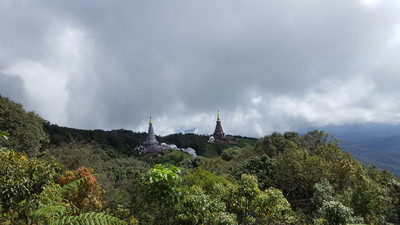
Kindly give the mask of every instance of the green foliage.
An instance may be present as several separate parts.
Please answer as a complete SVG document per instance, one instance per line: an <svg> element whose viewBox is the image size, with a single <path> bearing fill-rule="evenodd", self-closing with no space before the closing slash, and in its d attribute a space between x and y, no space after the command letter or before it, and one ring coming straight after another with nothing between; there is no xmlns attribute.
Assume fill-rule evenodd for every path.
<svg viewBox="0 0 400 225"><path fill-rule="evenodd" d="M194 173L187 175L183 178L183 183L185 187L190 187L189 192L196 190L198 194L196 197L191 196L200 202L193 205L201 206L208 207L204 199L208 199L207 202L217 202L224 203L227 209L219 208L224 215L232 214L236 217L238 224L264 224L266 220L270 223L282 222L289 223L293 221L292 211L289 204L280 191L272 188L263 192L258 187L257 177L251 175L243 174L238 181L233 181L198 168ZM197 218L192 214L184 214L188 217ZM205 209L197 208L195 212L201 211ZM189 206L185 205L183 207L188 207L192 210ZM193 220L191 224L196 224Z"/></svg>
<svg viewBox="0 0 400 225"><path fill-rule="evenodd" d="M333 201L337 199L334 196L335 193L333 188L332 186L327 179L324 179L320 182L315 184L314 187L313 202L316 207L322 207L323 203L326 201Z"/></svg>
<svg viewBox="0 0 400 225"><path fill-rule="evenodd" d="M182 196L182 191L179 185L181 178L179 177L180 169L174 166L167 168L161 165L157 164L153 168L149 169L146 173L142 174L138 172L133 178L133 183L130 189L131 203L130 209L132 214L139 219L142 224L176 224L174 223L177 213L176 204L180 203Z"/></svg>
<svg viewBox="0 0 400 225"><path fill-rule="evenodd" d="M178 170L170 169L157 165L141 176L139 188L135 190L136 195L135 204L140 204L139 208L135 207L135 211L143 224L155 224L162 220L164 224L262 224L266 221L271 224L279 222L289 223L293 221L291 209L289 204L280 191L273 189L269 189L264 192L258 188L257 177L250 175L243 175L237 182L201 169L197 169L191 173L185 175L181 181L177 175ZM181 193L177 198L176 193Z"/></svg>
<svg viewBox="0 0 400 225"><path fill-rule="evenodd" d="M14 149L29 155L30 156L37 156L40 152L43 143L46 143L48 140L47 136L43 129L42 125L43 121L38 115L33 112L27 112L23 109L22 105L17 103L13 102L7 98L0 96L0 130L9 132L9 140L7 141L0 139L0 146L8 147L10 149Z"/></svg>
<svg viewBox="0 0 400 225"><path fill-rule="evenodd" d="M180 204L178 219L180 224L237 224L235 215L226 212L226 205L217 198L213 198L207 195L203 190L203 189L195 185L188 190Z"/></svg>
<svg viewBox="0 0 400 225"><path fill-rule="evenodd" d="M105 163L105 167L106 171L112 171L112 174L115 178L115 182L120 182L129 178L130 175L134 173L138 170L142 172L144 172L148 170L150 166L149 165L149 164L136 158L132 157L125 157L123 158L114 158L106 161Z"/></svg>
<svg viewBox="0 0 400 225"><path fill-rule="evenodd" d="M328 180L336 191L343 192L349 189L357 187L362 182L364 174L363 168L360 163L353 159L350 154L341 151L329 138L327 142L318 135L318 141L314 141L310 140L310 136L306 136L306 141L300 140L300 146L290 141L286 146L283 152L276 156L273 163L273 174L274 186L283 191L283 192L294 207L299 207L308 211L315 210L312 201L314 190L314 184L318 183L324 179ZM325 137L325 135L320 136Z"/></svg>
<svg viewBox="0 0 400 225"><path fill-rule="evenodd" d="M222 158L223 159L227 161L231 160L231 159L240 154L243 150L242 148L236 147L232 147L222 150L221 156Z"/></svg>
<svg viewBox="0 0 400 225"><path fill-rule="evenodd" d="M192 147L202 154L216 157L208 158L181 158L181 152L171 152L156 155L146 154L136 158L117 158L118 154L111 153L101 147L84 147L69 152L76 157L77 164L95 164L96 170L101 172L99 178L108 188L108 206L112 212L124 212L122 217L127 219L133 216L139 218L142 224L176 224L193 224L197 221L205 221L205 215L210 218L220 218L216 215L232 215L239 224L259 224L283 222L288 223L293 222L293 213L290 208L283 207L286 200L294 207L299 218L299 223L327 223L327 218L319 218L318 210L323 208L324 202L336 201L351 209L355 213L351 220L365 221L372 224L377 223L390 222L395 224L399 222L400 209L398 180L389 173L375 169L366 170L347 153L341 151L337 140L321 131L313 131L303 136L290 132L281 135L276 133L260 140L253 149L248 147L238 148L240 144L216 144L204 143L201 136L179 134L171 136L177 140L183 137L179 147ZM203 169L186 170L182 181L170 182L167 176L169 168L154 168L142 175L153 162L174 163L189 168L201 167ZM273 200L268 192L270 186L281 190L282 204ZM276 214L278 217L270 217L271 213L280 208L289 209ZM67 149L58 154L60 159L69 157ZM73 158L64 160L68 165ZM264 205L271 203L270 210ZM249 174L254 176L243 176L241 174ZM234 177L228 178L227 173ZM87 160L92 155L93 160ZM129 207L129 212L123 207ZM215 209L209 207L214 205Z"/></svg>
<svg viewBox="0 0 400 225"><path fill-rule="evenodd" d="M127 224L126 222L119 219L115 217L101 213L93 212L82 213L77 215L77 209L74 204L70 204L71 199L64 199L65 193L74 193L87 183L89 179L85 177L74 181L66 185L61 188L59 185L55 185L49 186L41 193L40 198L40 207L36 210L31 213L31 218L35 221L40 222L40 224L63 225L66 224L100 224L98 225L107 224Z"/></svg>
<svg viewBox="0 0 400 225"><path fill-rule="evenodd" d="M205 170L207 170L218 174L222 174L226 173L229 168L229 163L224 160L220 157L214 157L212 158L203 158L199 163L199 167Z"/></svg>
<svg viewBox="0 0 400 225"><path fill-rule="evenodd" d="M164 164L179 165L179 163L186 159L190 158L191 156L187 153L183 151L177 150L170 150L166 152L166 153L163 157L157 160L157 163L160 164Z"/></svg>
<svg viewBox="0 0 400 225"><path fill-rule="evenodd" d="M44 131L48 134L50 139L50 143L57 146L61 146L71 142L79 142L90 143L94 142L98 144L103 149L112 149L113 151L109 152L114 158L122 154L125 156L139 155L138 151L133 151L134 148L142 144L146 136L146 133L135 133L131 131L120 129L122 130L103 131L105 130L84 130L64 127L60 127L56 125L47 122L43 124Z"/></svg>
<svg viewBox="0 0 400 225"><path fill-rule="evenodd" d="M256 220L252 212L253 210L253 201L259 196L261 192L258 188L257 178L251 175L243 174L241 178L238 182L238 186L231 191L231 198L228 199L229 203L230 209L237 215L239 224L253 224Z"/></svg>
<svg viewBox="0 0 400 225"><path fill-rule="evenodd" d="M268 188L265 192L261 192L254 200L253 205L255 213L256 223L259 224L283 224L290 223L295 221L294 217L293 217L290 205L280 190L273 188Z"/></svg>
<svg viewBox="0 0 400 225"><path fill-rule="evenodd" d="M0 129L0 138L5 138L3 139L8 140L8 136L9 136L8 132L4 131L1 131ZM8 149L7 148L0 145L0 151L4 150Z"/></svg>
<svg viewBox="0 0 400 225"><path fill-rule="evenodd" d="M390 190L389 187L385 187L378 184L372 180L368 180L367 182L353 190L351 194L351 205L355 213L365 218L365 221L372 224L381 224L390 219L387 217L393 216L392 206L394 205L392 204L399 200L392 197L388 191ZM392 222L398 222L397 218Z"/></svg>
<svg viewBox="0 0 400 225"><path fill-rule="evenodd" d="M128 223L112 216L103 214L104 213L100 213L90 212L92 213L88 213L82 214L78 216L63 216L59 218L55 221L49 224L54 225L67 225L71 224L71 225L75 224L77 225L84 224L105 225L111 224L120 225L124 225Z"/></svg>
<svg viewBox="0 0 400 225"><path fill-rule="evenodd" d="M129 201L131 198L129 190L131 187L131 177L137 170L144 172L150 168L149 164L132 156L131 157L123 156L125 157L110 153L111 149L103 149L98 143L87 143L72 141L71 142L57 146L53 146L47 151L46 156L54 156L57 160L65 165L70 170L75 170L81 166L93 168L97 173L96 178L105 192L102 196L107 200L103 202L104 208L109 208L112 212L116 211L121 207L128 207L130 203Z"/></svg>
<svg viewBox="0 0 400 225"><path fill-rule="evenodd" d="M246 198L248 201L252 201L260 192L259 188L258 190L258 185L257 178L254 176L246 174L243 174L241 178L238 182L238 190L237 194L238 196Z"/></svg>
<svg viewBox="0 0 400 225"><path fill-rule="evenodd" d="M199 150L199 154L197 155L201 155L207 157L215 157L221 155L224 149L230 148L236 146L233 144L221 143L215 142L217 143L210 143L206 142Z"/></svg>
<svg viewBox="0 0 400 225"><path fill-rule="evenodd" d="M219 185L214 187L214 192L219 193L215 196L219 196L227 205L228 212L234 213L237 217L238 224L265 224L286 223L290 223L294 221L290 205L280 190L270 188L265 191L259 191L257 179L255 176L243 174L241 178L238 182L223 186Z"/></svg>
<svg viewBox="0 0 400 225"><path fill-rule="evenodd" d="M351 155L342 151L338 146L338 140L321 131L313 131L303 136L293 133L287 133L283 135L275 133L260 140L254 148L254 152L257 156L250 160L246 160L232 165L231 174L238 179L240 173L249 173L258 176L259 184L270 185L281 190L295 209L303 211L305 216L305 223L310 223L317 209L322 208L324 202L340 201L353 211L355 217L351 217L352 220L365 221L371 224L381 224L385 222L399 223L398 179L386 171L379 171L375 167L365 170L359 162L353 159ZM252 159L262 156L264 153L270 157L272 167L268 167L268 163L258 169L259 162ZM265 168L269 169L263 172Z"/></svg>
<svg viewBox="0 0 400 225"><path fill-rule="evenodd" d="M274 133L269 136L266 136L262 139L257 142L255 146L255 151L262 154L263 153L267 154L271 158L279 154L280 153L282 153L292 139L297 139L298 137L299 136L294 136L294 138L291 134L287 139L286 135L282 135L278 133Z"/></svg>
<svg viewBox="0 0 400 225"><path fill-rule="evenodd" d="M352 209L342 204L341 202L337 201L325 201L322 206L319 210L320 215L327 220L328 224L335 225L340 225L345 224L351 220L353 213Z"/></svg>
<svg viewBox="0 0 400 225"><path fill-rule="evenodd" d="M207 142L209 137L206 135L186 134L181 134L177 133L179 134L171 134L164 137L160 137L157 139L161 142L170 143L176 144L178 148L187 148L189 147L197 150L201 152L197 152L200 156L202 151L202 150Z"/></svg>
<svg viewBox="0 0 400 225"><path fill-rule="evenodd" d="M190 169L199 167L199 165L202 159L204 159L204 157L200 156L196 156L198 157L190 157L180 162L179 165L180 166L184 168Z"/></svg>
<svg viewBox="0 0 400 225"><path fill-rule="evenodd" d="M190 147L196 150L197 155L208 157L219 156L223 151L225 149L233 147L238 147L240 148L253 145L258 139L253 138L249 138L238 136L234 136L234 143L223 143L219 144L213 143L208 143L209 136L205 135L187 134L172 134L167 136L157 138L161 142L170 143L174 143L180 148L185 148Z"/></svg>
<svg viewBox="0 0 400 225"><path fill-rule="evenodd" d="M1 131L0 129L0 137L2 137L7 140L8 140L9 133L5 131Z"/></svg>
<svg viewBox="0 0 400 225"><path fill-rule="evenodd" d="M216 175L206 170L204 170L200 168L198 168L191 173L183 177L183 185L189 187L193 186L197 186L201 188L207 192L208 193L212 192L215 185L220 184L224 186L228 186L231 185L231 181L230 181L224 177Z"/></svg>
<svg viewBox="0 0 400 225"><path fill-rule="evenodd" d="M78 210L71 204L69 204L69 201L63 197L63 193L69 192L73 192L78 190L80 184L84 182L85 178L76 181L62 187L58 184L54 184L46 187L43 191L38 197L38 208L30 213L30 218L34 221L45 223L53 223L57 221L62 217L69 214L73 214Z"/></svg>
<svg viewBox="0 0 400 225"><path fill-rule="evenodd" d="M272 159L266 154L264 154L260 156L255 156L252 158L243 162L232 165L229 172L231 175L237 179L240 179L241 175L244 174L250 174L256 176L258 180L258 184L260 187L260 189L264 189L271 185L272 181L272 169L273 171Z"/></svg>
<svg viewBox="0 0 400 225"><path fill-rule="evenodd" d="M22 220L26 220L31 209L36 207L37 203L36 204L37 197L43 190L45 186L52 185L60 170L60 165L53 160L46 161L35 158L29 159L24 155L18 152L11 150L4 151L0 151L0 204L2 209L2 213L6 213L12 221Z"/></svg>
<svg viewBox="0 0 400 225"><path fill-rule="evenodd" d="M338 147L339 142L340 141L335 138L324 132L324 131L315 130L309 132L301 138L300 143L300 145L305 146L307 146L311 151L315 151L324 146Z"/></svg>
<svg viewBox="0 0 400 225"><path fill-rule="evenodd" d="M43 207L35 211L32 215L35 220L39 220L43 217L42 221L45 223L44 221L50 221L48 222L52 224L56 221L60 220L61 217L66 214L67 210L68 209L64 206L45 206L47 207Z"/></svg>
<svg viewBox="0 0 400 225"><path fill-rule="evenodd" d="M112 224L119 225L124 225L128 224L128 223L117 218L106 214L93 212L81 214L78 216L71 216L65 215L65 208L58 206L49 207L43 208L35 212L35 216L40 217L45 217L49 216L52 218L47 221L41 221L42 224L57 225L78 225L83 224L104 225Z"/></svg>
<svg viewBox="0 0 400 225"><path fill-rule="evenodd" d="M170 205L177 202L180 195L180 190L177 184L182 180L178 175L180 172L179 168L172 166L170 168L166 168L159 164L157 164L143 175L143 179L148 182L150 186L148 190L148 195L152 202L153 201L162 202L163 204Z"/></svg>
<svg viewBox="0 0 400 225"><path fill-rule="evenodd" d="M309 211L311 206L311 198L313 195L313 185L321 180L326 174L326 164L319 158L309 156L308 152L295 148L277 156L274 160L273 174L274 186L284 192L291 203L296 207L300 207L304 209L307 207Z"/></svg>
<svg viewBox="0 0 400 225"><path fill-rule="evenodd" d="M123 225L128 224L124 221L122 221L112 216L101 213L89 212L91 213L80 214L82 215L76 216L69 216L61 217L57 223L54 224L78 224L76 225L83 224L92 224L105 225L112 224L119 225L119 224Z"/></svg>
<svg viewBox="0 0 400 225"><path fill-rule="evenodd" d="M103 150L95 143L90 144L81 142L70 142L70 143L55 147L49 148L46 154L50 156L54 156L57 160L65 165L68 170L74 170L81 166L93 168L97 171L101 171L105 164L102 158L105 154Z"/></svg>

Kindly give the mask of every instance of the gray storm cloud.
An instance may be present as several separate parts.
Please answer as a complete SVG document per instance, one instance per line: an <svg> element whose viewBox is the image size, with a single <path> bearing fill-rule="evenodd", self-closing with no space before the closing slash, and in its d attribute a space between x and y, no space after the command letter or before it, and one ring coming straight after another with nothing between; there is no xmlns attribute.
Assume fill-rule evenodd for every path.
<svg viewBox="0 0 400 225"><path fill-rule="evenodd" d="M400 3L396 1L350 1L346 0L332 1L241 1L237 0L211 1L125 1L121 2L99 1L72 2L68 1L4 1L0 3L0 94L22 103L29 110L34 110L47 120L60 125L81 128L117 129L121 128L145 131L149 116L153 116L156 133L163 134L193 128L204 134L211 133L215 125L216 113L220 109L224 130L229 134L260 136L275 131L296 130L306 126L371 122L400 123L399 100L400 64Z"/></svg>

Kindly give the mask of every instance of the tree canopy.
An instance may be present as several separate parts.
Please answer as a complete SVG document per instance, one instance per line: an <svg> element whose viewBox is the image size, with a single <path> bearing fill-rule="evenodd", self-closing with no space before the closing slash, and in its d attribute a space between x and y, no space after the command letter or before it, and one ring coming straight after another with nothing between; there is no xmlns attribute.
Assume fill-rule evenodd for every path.
<svg viewBox="0 0 400 225"><path fill-rule="evenodd" d="M0 95L0 130L9 132L9 141L0 140L0 144L15 150L28 154L28 156L37 156L40 152L42 145L48 141L48 136L43 130L42 124L45 121L33 112L26 112L21 104L16 103Z"/></svg>

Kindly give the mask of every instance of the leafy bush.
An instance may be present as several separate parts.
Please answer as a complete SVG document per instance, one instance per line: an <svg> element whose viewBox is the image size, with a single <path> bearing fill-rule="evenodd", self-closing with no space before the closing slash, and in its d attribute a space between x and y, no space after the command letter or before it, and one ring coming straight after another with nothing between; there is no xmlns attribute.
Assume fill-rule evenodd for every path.
<svg viewBox="0 0 400 225"><path fill-rule="evenodd" d="M46 161L35 158L29 159L27 156L12 150L4 150L0 152L0 202L2 213L6 213L8 219L15 222L18 221L28 220L28 215L31 210L37 206L37 197L43 190L47 186L53 184L61 169L61 167L55 160Z"/></svg>
<svg viewBox="0 0 400 225"><path fill-rule="evenodd" d="M351 220L353 215L353 213L352 209L342 204L341 202L337 201L325 201L322 206L319 210L319 214L324 218L327 220L328 224L335 225L340 225L345 224Z"/></svg>

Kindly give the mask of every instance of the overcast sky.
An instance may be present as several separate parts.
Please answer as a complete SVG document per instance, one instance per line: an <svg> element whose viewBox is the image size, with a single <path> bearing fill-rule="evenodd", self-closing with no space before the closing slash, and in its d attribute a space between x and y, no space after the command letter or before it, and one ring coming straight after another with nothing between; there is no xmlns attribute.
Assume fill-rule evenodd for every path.
<svg viewBox="0 0 400 225"><path fill-rule="evenodd" d="M193 128L200 134L213 133L218 109L225 133L258 137L276 131L298 130L305 127L370 122L400 123L400 0L394 0L300 0L222 0L82 1L37 1L3 0L0 5L0 94L24 105L25 109L34 111L49 122L64 126L88 129L129 129L135 131L146 131L151 115L156 134L162 135Z"/></svg>

